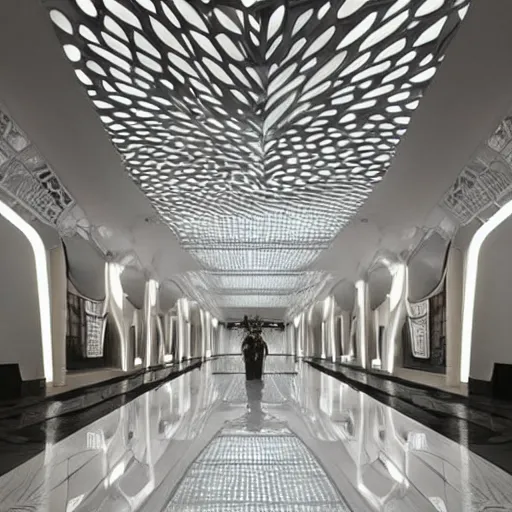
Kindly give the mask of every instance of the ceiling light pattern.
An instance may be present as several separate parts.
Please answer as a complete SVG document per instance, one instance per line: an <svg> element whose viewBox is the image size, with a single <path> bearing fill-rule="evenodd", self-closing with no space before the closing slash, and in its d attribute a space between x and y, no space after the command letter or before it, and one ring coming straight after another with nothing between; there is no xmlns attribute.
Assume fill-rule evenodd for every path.
<svg viewBox="0 0 512 512"><path fill-rule="evenodd" d="M212 270L237 272L242 271L265 272L289 272L303 269L308 267L318 256L323 248L318 248L312 249L300 247L290 248L281 248L254 248L250 249L234 248L229 250L216 248L217 249L194 249L189 251L199 262L200 260L206 269Z"/></svg>
<svg viewBox="0 0 512 512"><path fill-rule="evenodd" d="M325 273L311 271L309 272L281 273L272 274L268 273L254 274L248 273L239 274L233 273L203 272L189 272L188 275L192 286L201 289L210 290L215 293L229 293L228 290L235 292L262 292L282 294L287 293L293 293L317 284L325 280Z"/></svg>
<svg viewBox="0 0 512 512"><path fill-rule="evenodd" d="M444 49L466 12L469 0L388 0L370 3L360 0L345 0L261 3L248 0L242 3L176 0L101 0L44 0L66 53L131 175L181 241L206 268L217 270L303 270L331 241L365 201L374 186L384 175L414 110L444 56Z"/></svg>
<svg viewBox="0 0 512 512"><path fill-rule="evenodd" d="M224 309L241 308L273 308L288 309L294 302L294 297L290 295L251 295L245 294L243 295L218 295L215 297L215 301L218 306Z"/></svg>

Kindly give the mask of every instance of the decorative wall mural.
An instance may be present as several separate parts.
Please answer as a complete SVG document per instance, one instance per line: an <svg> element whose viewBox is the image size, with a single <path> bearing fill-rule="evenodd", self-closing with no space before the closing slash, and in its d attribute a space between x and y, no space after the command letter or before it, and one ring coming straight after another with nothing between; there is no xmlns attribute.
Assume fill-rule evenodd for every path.
<svg viewBox="0 0 512 512"><path fill-rule="evenodd" d="M66 54L125 163L128 172L186 248L207 270L292 272L304 270L327 246L365 201L375 184L383 178L412 114L444 56L445 48L467 11L469 0L391 0L375 1L361 0L245 2L199 0L43 0ZM273 278L269 275L263 288L268 288Z"/></svg>
<svg viewBox="0 0 512 512"><path fill-rule="evenodd" d="M495 202L501 199L512 191L512 114L509 114L500 124L491 137L479 147L473 159L462 171L443 200L442 206L452 214L462 226L467 225L477 216Z"/></svg>
<svg viewBox="0 0 512 512"><path fill-rule="evenodd" d="M430 359L430 342L429 319L429 299L416 303L406 302L407 306L407 319L411 342L411 349L413 357L421 359Z"/></svg>
<svg viewBox="0 0 512 512"><path fill-rule="evenodd" d="M42 221L53 226L57 225L74 206L75 202L42 156L28 138L0 106L0 187L13 197L21 201Z"/></svg>
<svg viewBox="0 0 512 512"><path fill-rule="evenodd" d="M446 275L444 275L436 288L430 295L415 303L407 302L407 320L402 328L403 352L403 366L407 368L442 374L446 372L446 296L445 283Z"/></svg>
<svg viewBox="0 0 512 512"><path fill-rule="evenodd" d="M67 369L83 369L89 367L93 367L98 364L103 365L105 361L93 361L96 359L100 359L104 357L104 347L106 324L107 319L105 309L105 305L103 301L93 301L74 293L68 292L67 296L68 300L67 305L67 330L66 334L67 354Z"/></svg>

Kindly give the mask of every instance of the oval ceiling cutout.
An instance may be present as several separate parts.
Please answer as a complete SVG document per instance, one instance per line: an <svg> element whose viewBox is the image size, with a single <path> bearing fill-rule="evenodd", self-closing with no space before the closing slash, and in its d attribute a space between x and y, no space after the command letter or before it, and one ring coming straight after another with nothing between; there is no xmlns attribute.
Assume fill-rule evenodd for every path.
<svg viewBox="0 0 512 512"><path fill-rule="evenodd" d="M276 3L247 0L229 5L208 1L176 0L69 0L65 11L56 10L54 0L43 0L67 57L134 181L151 201L161 220L171 228L181 243L205 269L203 290L211 287L209 270L246 273L258 268L268 272L302 272L327 247L363 204L377 182L383 178L392 163L396 148L442 58L446 36L451 37L469 3L440 0L370 2L363 0ZM314 286L308 291L293 289L281 294L297 307L310 302L317 292Z"/></svg>

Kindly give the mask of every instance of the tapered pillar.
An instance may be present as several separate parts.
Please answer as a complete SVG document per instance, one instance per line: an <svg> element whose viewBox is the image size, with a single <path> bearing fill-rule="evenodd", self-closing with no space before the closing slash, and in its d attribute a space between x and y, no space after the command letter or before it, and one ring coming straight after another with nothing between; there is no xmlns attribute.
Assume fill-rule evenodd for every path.
<svg viewBox="0 0 512 512"><path fill-rule="evenodd" d="M52 340L53 370L53 386L64 386L66 383L66 330L67 308L67 285L66 262L64 250L62 245L50 250L49 255L51 302Z"/></svg>
<svg viewBox="0 0 512 512"><path fill-rule="evenodd" d="M463 256L459 249L452 247L449 252L447 263L446 282L445 281L446 293L446 384L449 386L456 386L460 385L461 333L462 335L462 313L463 291Z"/></svg>
<svg viewBox="0 0 512 512"><path fill-rule="evenodd" d="M356 338L357 350L357 363L363 368L368 368L368 315L369 311L368 296L368 287L366 281L361 280L356 283L356 306L357 328Z"/></svg>
<svg viewBox="0 0 512 512"><path fill-rule="evenodd" d="M123 306L125 301L121 280L121 276L124 267L116 262L107 262L105 265L105 291L106 295L105 306L105 312L108 312L109 321L114 330L111 334L116 343L111 347L113 360L115 366L125 371L132 367L133 361L128 362L128 338L125 326ZM103 340L106 332L102 332L102 338Z"/></svg>
<svg viewBox="0 0 512 512"><path fill-rule="evenodd" d="M158 364L159 360L158 333L157 317L158 309L158 284L154 279L150 279L146 282L144 300L144 334L143 338L145 343L145 366L150 367Z"/></svg>
<svg viewBox="0 0 512 512"><path fill-rule="evenodd" d="M390 265L390 271L392 275L392 283L389 295L389 318L384 337L382 360L382 369L390 373L394 373L396 367L401 360L402 348L402 337L401 333L404 323L406 314L407 286L407 266L402 262L398 262Z"/></svg>
<svg viewBox="0 0 512 512"><path fill-rule="evenodd" d="M346 311L342 311L340 315L340 329L341 345L341 349L340 360L342 355L347 357L351 355L351 338L350 334L351 330L351 316L350 312Z"/></svg>

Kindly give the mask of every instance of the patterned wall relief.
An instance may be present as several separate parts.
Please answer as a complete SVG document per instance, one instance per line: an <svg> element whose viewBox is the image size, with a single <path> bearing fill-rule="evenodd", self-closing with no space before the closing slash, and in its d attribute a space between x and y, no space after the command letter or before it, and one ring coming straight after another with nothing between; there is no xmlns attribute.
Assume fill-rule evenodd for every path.
<svg viewBox="0 0 512 512"><path fill-rule="evenodd" d="M512 190L512 114L508 114L502 121L490 138L479 147L473 158L465 167L441 203L444 208L453 215L462 226L469 224L472 220L494 203L509 195Z"/></svg>
<svg viewBox="0 0 512 512"><path fill-rule="evenodd" d="M107 314L104 301L93 301L79 295L68 292L68 306L66 340L67 350L67 368L72 369L83 368L90 366L104 365L104 348ZM98 361L90 361L95 359Z"/></svg>
<svg viewBox="0 0 512 512"><path fill-rule="evenodd" d="M67 213L71 211L76 203L36 148L8 115L0 106L0 187L8 193L26 205L41 221L53 226L58 226Z"/></svg>
<svg viewBox="0 0 512 512"><path fill-rule="evenodd" d="M407 301L407 320L402 331L403 343L403 359L404 367L439 373L445 373L446 369L446 304L445 277L433 295L419 302L413 303Z"/></svg>

